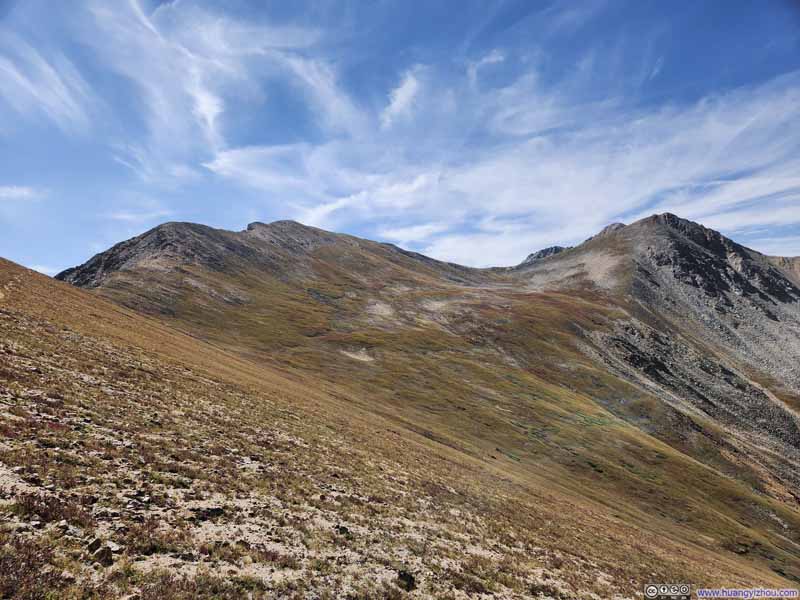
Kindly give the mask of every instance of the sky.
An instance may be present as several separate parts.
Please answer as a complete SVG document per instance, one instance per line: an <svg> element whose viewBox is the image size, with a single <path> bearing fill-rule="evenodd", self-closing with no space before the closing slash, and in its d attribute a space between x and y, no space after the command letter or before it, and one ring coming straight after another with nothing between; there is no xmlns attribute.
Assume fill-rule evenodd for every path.
<svg viewBox="0 0 800 600"><path fill-rule="evenodd" d="M668 211L718 229L741 243L769 254L800 255L800 4L797 0L553 1L521 0L359 0L303 1L0 0L0 255L51 275L165 221L191 221L239 231L251 222L285 219L392 243L442 259L475 266L514 265L542 246L577 244L606 225Z"/></svg>

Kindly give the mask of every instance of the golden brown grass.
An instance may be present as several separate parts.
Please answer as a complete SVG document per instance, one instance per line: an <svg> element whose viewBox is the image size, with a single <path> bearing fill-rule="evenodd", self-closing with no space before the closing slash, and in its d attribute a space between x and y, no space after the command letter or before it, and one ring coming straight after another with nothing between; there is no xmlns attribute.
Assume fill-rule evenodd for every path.
<svg viewBox="0 0 800 600"><path fill-rule="evenodd" d="M15 561L33 552L10 541L48 545L42 560L58 575L42 584L69 597L90 588L97 597L115 597L134 590L142 597L202 597L201 590L212 590L216 597L346 595L357 597L400 597L399 571L414 572L421 595L456 598L485 589L500 596L521 598L556 590L564 597L631 595L649 580L720 584L782 584L768 565L783 564L787 574L797 567L789 550L779 553L760 512L771 509L789 523L797 517L775 505L624 423L587 396L527 369L509 370L495 354L473 355L466 344L443 344L428 330L397 333L377 328L366 337L384 348L378 373L343 357L340 375L323 382L308 372L323 355L314 350L293 355L299 364L282 372L194 338L98 298L5 263L0 264L2 346L0 350L1 464L23 470L7 478L91 510L92 521L66 520L86 531L63 535L52 525L0 539L6 560ZM523 351L558 360L578 360L551 339L536 339L537 332L558 319L595 318L593 310L567 317L564 297L542 296L540 310L521 307L531 328L518 334ZM628 392L625 387L578 363L567 378L578 390L597 379L598 395ZM114 566L94 572L85 544L93 536L119 544ZM8 514L21 523L38 511L12 508L25 497L7 488ZM421 346L448 357L430 370L411 354ZM354 331L319 343L356 343L367 343ZM745 540L754 551L744 557L721 548ZM27 576L22 572L15 585L22 590ZM221 508L216 517L202 511ZM491 340L484 331L475 340ZM344 387L344 378L360 384Z"/></svg>

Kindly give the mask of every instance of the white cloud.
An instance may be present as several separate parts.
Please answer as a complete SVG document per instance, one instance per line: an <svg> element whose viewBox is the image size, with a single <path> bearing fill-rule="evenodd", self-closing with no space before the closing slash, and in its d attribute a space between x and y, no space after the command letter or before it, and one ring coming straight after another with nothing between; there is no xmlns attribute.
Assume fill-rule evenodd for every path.
<svg viewBox="0 0 800 600"><path fill-rule="evenodd" d="M423 223L416 225L381 229L378 233L379 237L391 240L397 243L404 244L413 244L426 241L432 237L448 230L452 225L445 223Z"/></svg>
<svg viewBox="0 0 800 600"><path fill-rule="evenodd" d="M107 218L117 221L121 221L131 223L142 223L158 219L162 219L173 214L171 211L161 210L139 212L133 211L119 210L107 214Z"/></svg>
<svg viewBox="0 0 800 600"><path fill-rule="evenodd" d="M360 219L366 221L378 222L383 218L389 218L406 213L417 214L420 207L432 198L438 198L439 172L425 172L410 174L398 173L377 175L373 174L362 174L360 181L356 179L351 181L357 191L345 196L341 196L301 209L298 216L301 221L315 226L336 228L345 225L349 220ZM324 176L320 176L317 180L324 180Z"/></svg>
<svg viewBox="0 0 800 600"><path fill-rule="evenodd" d="M704 224L709 227L720 230L732 232L742 231L754 227L800 225L800 193L785 202L773 204L767 209L762 206L757 205L721 213L713 213L701 218Z"/></svg>
<svg viewBox="0 0 800 600"><path fill-rule="evenodd" d="M274 27L250 24L202 9L189 2L164 4L148 16L137 0L111 7L105 2L92 0L89 5L90 19L75 19L77 32L84 41L93 45L101 62L130 81L136 98L141 104L140 115L145 119L146 135L135 133L124 144L116 143L117 159L151 183L181 183L187 175L190 180L201 174L193 167L199 162L209 160L226 149L225 117L231 103L258 100L262 95L261 78L276 70L292 68L282 51L307 47L319 37L315 32L293 27ZM305 74L312 84L323 85L310 74Z"/></svg>
<svg viewBox="0 0 800 600"><path fill-rule="evenodd" d="M98 105L90 88L70 61L58 52L50 52L47 58L34 47L11 32L0 27L0 77L4 83L0 87L0 98L11 110L28 118L44 117L68 133L85 133L90 127L89 113Z"/></svg>
<svg viewBox="0 0 800 600"><path fill-rule="evenodd" d="M541 13L540 18L545 18L548 25L549 34L554 35L560 33L570 33L576 31L596 16L605 6L605 0L594 0L596 1L581 3L553 3Z"/></svg>
<svg viewBox="0 0 800 600"><path fill-rule="evenodd" d="M0 186L0 200L33 200L42 198L45 195L43 190L25 186Z"/></svg>
<svg viewBox="0 0 800 600"><path fill-rule="evenodd" d="M773 256L796 257L800 257L800 236L777 236L773 237L757 237L749 238L743 241L745 245L765 254Z"/></svg>
<svg viewBox="0 0 800 600"><path fill-rule="evenodd" d="M292 145L244 147L220 152L210 161L203 164L206 168L221 176L229 178L254 188L275 193L293 194L299 192L307 196L321 198L316 192L308 170L305 157L311 152L311 147L305 144L296 144Z"/></svg>
<svg viewBox="0 0 800 600"><path fill-rule="evenodd" d="M473 86L477 84L479 72L483 67L501 63L505 61L505 54L497 49L494 49L477 61L470 62L467 67L467 73L469 81Z"/></svg>
<svg viewBox="0 0 800 600"><path fill-rule="evenodd" d="M30 269L51 277L58 273L63 269L42 265L31 265Z"/></svg>
<svg viewBox="0 0 800 600"><path fill-rule="evenodd" d="M660 73L663 67L664 63L664 57L659 57L653 67L649 74L647 80L651 80L657 77Z"/></svg>
<svg viewBox="0 0 800 600"><path fill-rule="evenodd" d="M366 123L361 112L349 97L341 90L337 81L335 70L322 60L314 60L273 52L272 57L281 65L285 66L294 76L296 82L300 83L320 117L320 122L327 130L335 132L344 132L354 136L365 131Z"/></svg>
<svg viewBox="0 0 800 600"><path fill-rule="evenodd" d="M153 198L134 193L122 193L122 199L121 206L103 214L102 216L107 219L131 226L137 226L156 221L162 221L174 214L174 212L165 206L163 202Z"/></svg>
<svg viewBox="0 0 800 600"><path fill-rule="evenodd" d="M629 110L612 98L600 103L581 105L568 91L543 88L535 73L527 73L502 90L480 91L468 79L432 86L414 99L415 118L406 127L363 133L358 137L311 144L227 150L205 165L220 175L269 193L271 198L290 200L294 218L327 228L372 227L377 235L407 243L426 242L426 250L439 258L475 264L513 264L544 245L578 243L611 221L634 218L668 210L730 230L734 226L787 224L800 220L797 206L800 139L800 75L794 74L757 87L744 88L702 100L692 105ZM375 223L402 222L394 238ZM485 138L481 145L470 146L468 140L476 131ZM457 110L443 108L448 98L457 98ZM408 95L392 97L403 107ZM436 235L425 227L436 222Z"/></svg>
<svg viewBox="0 0 800 600"><path fill-rule="evenodd" d="M472 266L483 267L518 264L530 253L549 246L563 244L576 237L576 229L566 229L546 231L541 231L529 226L506 231L463 233L455 232L441 236L423 248L422 252L435 258ZM578 228L577 237L581 240L587 230Z"/></svg>
<svg viewBox="0 0 800 600"><path fill-rule="evenodd" d="M410 116L415 100L420 90L420 82L418 78L418 73L421 67L417 67L408 71L404 74L400 83L389 93L389 102L381 114L380 120L382 128L389 128L399 119Z"/></svg>
<svg viewBox="0 0 800 600"><path fill-rule="evenodd" d="M88 0L88 9L65 23L81 41L97 50L99 64L127 81L135 114L110 141L117 159L149 183L181 185L212 177L256 190L273 211L327 228L370 230L382 238L423 246L438 258L477 264L512 264L542 246L578 242L613 220L627 220L667 210L731 231L798 223L800 183L800 74L793 73L768 83L708 97L693 104L641 105L607 91L600 94L595 77L603 53L589 51L557 82L536 50L524 60L503 47L466 61L418 65L396 74L396 85L379 105L359 102L347 92L346 58L323 46L319 32L310 29L245 22L201 8L189 0L163 4L149 15L136 0L111 5L100 0ZM71 131L89 128L97 100L72 63L58 53L46 52L11 36L2 42L0 102L27 116L43 116ZM236 146L231 119L259 107L259 127L271 132L270 97L270 83L277 82L313 119L313 134L298 132L299 143ZM544 36L578 29L597 12L595 4L563 10L558 7L540 12L551 23ZM124 202L102 216L129 225L169 216L168 207ZM656 54L647 57L640 78L657 77L664 63ZM31 193L0 187L0 198L32 198ZM504 77L483 77L493 65Z"/></svg>

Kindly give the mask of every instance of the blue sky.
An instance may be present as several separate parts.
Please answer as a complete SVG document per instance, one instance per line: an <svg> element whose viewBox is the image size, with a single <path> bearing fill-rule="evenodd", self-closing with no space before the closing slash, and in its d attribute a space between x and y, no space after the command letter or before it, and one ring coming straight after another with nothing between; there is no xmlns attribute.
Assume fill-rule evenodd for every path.
<svg viewBox="0 0 800 600"><path fill-rule="evenodd" d="M800 255L800 3L789 0L547 2L506 0L305 2L101 0L0 0L0 255L51 274L164 221L185 220L238 230L250 222L288 219L394 243L440 258L477 266L514 264L541 246L578 243L611 221L627 221L667 210L714 227L759 250L773 254Z"/></svg>

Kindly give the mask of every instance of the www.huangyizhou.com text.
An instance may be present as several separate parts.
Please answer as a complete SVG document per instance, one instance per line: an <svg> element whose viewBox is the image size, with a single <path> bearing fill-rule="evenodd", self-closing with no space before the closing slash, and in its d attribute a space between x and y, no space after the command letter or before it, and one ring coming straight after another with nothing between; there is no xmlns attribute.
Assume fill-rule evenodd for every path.
<svg viewBox="0 0 800 600"><path fill-rule="evenodd" d="M748 599L785 598L800 598L800 590L796 589L786 589L752 588L748 589L740 588L727 588L705 589L701 588L696 590L697 598L725 598Z"/></svg>

